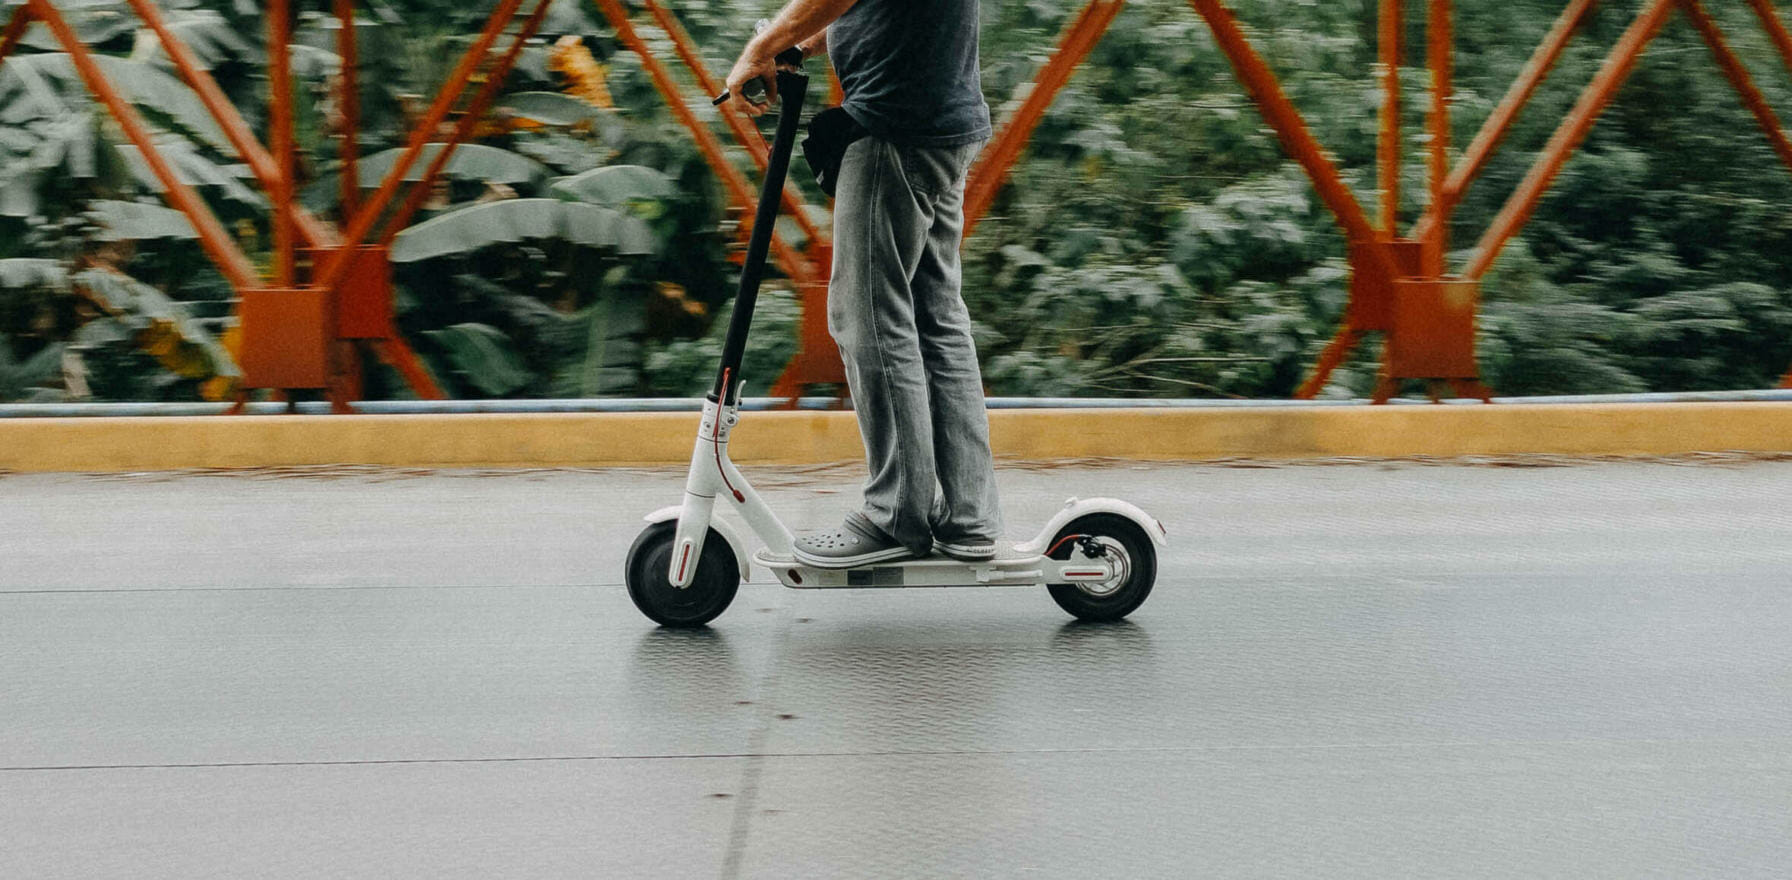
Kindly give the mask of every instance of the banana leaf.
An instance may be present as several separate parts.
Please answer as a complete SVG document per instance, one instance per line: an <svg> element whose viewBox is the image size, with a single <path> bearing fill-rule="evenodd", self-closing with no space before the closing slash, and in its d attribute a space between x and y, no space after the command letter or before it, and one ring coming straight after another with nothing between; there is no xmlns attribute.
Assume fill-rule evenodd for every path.
<svg viewBox="0 0 1792 880"><path fill-rule="evenodd" d="M66 117L33 127L41 136L26 163L32 170L48 172L66 164L68 173L77 178L91 178L97 175L98 161L95 151L98 141L95 130L95 117L89 113L74 113Z"/></svg>
<svg viewBox="0 0 1792 880"><path fill-rule="evenodd" d="M534 160L514 152L479 144L463 144L457 148L444 169L444 175L457 179L491 183L514 184L530 183L547 177L548 169ZM365 188L378 187L390 173L403 153L404 148L395 148L370 155L361 160L358 167L360 185ZM418 181L444 144L427 144L407 173L406 181Z"/></svg>
<svg viewBox="0 0 1792 880"><path fill-rule="evenodd" d="M178 79L153 64L97 53L94 59L111 83L124 98L148 113L152 121L165 120L227 155L234 154L234 149L197 96ZM77 74L70 57L63 52L9 57L0 70L0 101L21 90L32 96L42 117L54 118L65 113L82 110L96 103L89 98L84 83ZM46 96L36 83L54 83L54 94ZM9 105L7 119L13 121L16 110Z"/></svg>
<svg viewBox="0 0 1792 880"><path fill-rule="evenodd" d="M234 60L260 63L265 54L259 45L239 34L237 26L217 11L208 9L167 10L164 14L169 29L200 61L206 68L215 68L221 64ZM165 67L173 66L153 31L143 27L137 33L131 56L133 60L149 62Z"/></svg>
<svg viewBox="0 0 1792 880"><path fill-rule="evenodd" d="M240 370L224 347L192 318L183 304L156 288L119 273L103 269L90 269L76 274L70 281L104 311L118 319L131 331L138 346L155 357L165 368L185 378L203 379L240 377Z"/></svg>
<svg viewBox="0 0 1792 880"><path fill-rule="evenodd" d="M196 239L197 235L185 214L170 208L145 203L98 199L88 203L87 215L107 230L97 238L110 241L164 239Z"/></svg>
<svg viewBox="0 0 1792 880"><path fill-rule="evenodd" d="M390 256L395 263L413 262L447 256L465 256L490 245L536 239L560 239L625 255L646 255L658 249L652 230L640 220L608 208L553 199L517 199L478 204L435 217L405 230L397 237Z"/></svg>
<svg viewBox="0 0 1792 880"><path fill-rule="evenodd" d="M508 395L524 387L533 378L509 338L496 328L480 323L461 323L438 330L424 331L424 335L439 345L447 355L455 373L483 393L494 396Z"/></svg>
<svg viewBox="0 0 1792 880"><path fill-rule="evenodd" d="M63 265L58 260L33 258L0 259L0 289L18 289L43 287L61 289L67 284L67 273Z"/></svg>
<svg viewBox="0 0 1792 880"><path fill-rule="evenodd" d="M79 39L85 44L91 46L107 42L130 32L139 25L124 3L77 0L74 2L61 2L57 4ZM38 24L28 29L19 45L46 51L60 51L62 47L47 27ZM18 3L0 3L0 12L9 15Z"/></svg>
<svg viewBox="0 0 1792 880"><path fill-rule="evenodd" d="M92 113L69 113L52 121L34 117L23 123L3 126L7 133L5 150L0 155L0 216L29 217L40 215L43 208L41 194L44 180L59 177L96 178L100 163L97 155L96 120Z"/></svg>
<svg viewBox="0 0 1792 880"><path fill-rule="evenodd" d="M600 111L591 105L572 96L557 92L530 91L506 95L499 106L499 110L517 118L526 119L546 125L566 127L584 124L595 120Z"/></svg>
<svg viewBox="0 0 1792 880"><path fill-rule="evenodd" d="M550 188L559 197L620 209L636 201L663 201L676 195L676 187L666 175L656 169L635 165L616 165L603 167L554 181Z"/></svg>
<svg viewBox="0 0 1792 880"><path fill-rule="evenodd" d="M220 165L203 156L191 142L175 138L161 138L156 148L173 169L178 180L190 186L212 189L226 198L244 205L259 208L267 207L266 199L243 183L239 173L240 165ZM149 191L157 193L165 192L165 188L152 171L141 153L133 144L119 144L116 148L139 183Z"/></svg>

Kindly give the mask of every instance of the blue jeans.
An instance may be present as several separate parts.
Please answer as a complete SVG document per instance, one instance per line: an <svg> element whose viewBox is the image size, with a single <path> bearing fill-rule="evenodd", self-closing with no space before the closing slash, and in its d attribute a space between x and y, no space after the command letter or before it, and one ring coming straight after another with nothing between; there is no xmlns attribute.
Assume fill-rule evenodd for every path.
<svg viewBox="0 0 1792 880"><path fill-rule="evenodd" d="M868 459L864 516L898 542L919 552L929 552L934 537L951 542L999 538L1002 532L981 378L968 313L961 295L960 249L966 176L981 144L950 148L900 145L868 136L851 145L842 162L834 212L834 249L828 313L830 330L841 351Z"/></svg>

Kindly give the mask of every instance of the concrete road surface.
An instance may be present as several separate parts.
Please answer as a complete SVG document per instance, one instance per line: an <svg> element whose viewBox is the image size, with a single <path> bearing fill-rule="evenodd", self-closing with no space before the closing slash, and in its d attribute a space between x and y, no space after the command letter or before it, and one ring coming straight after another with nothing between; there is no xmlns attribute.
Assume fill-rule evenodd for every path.
<svg viewBox="0 0 1792 880"><path fill-rule="evenodd" d="M682 476L672 472L0 478L0 878L1221 877L1786 878L1792 854L1792 464L1606 464L1551 468L1372 465L1263 468L1114 466L1002 471L1003 498L1017 536L1068 495L1128 496L1163 518L1172 532L1155 595L1128 624L1074 625L1038 590L792 593L758 578L708 633L657 631L635 612L620 585L622 559L644 512L676 500ZM828 526L857 499L851 470L754 472L796 528Z"/></svg>

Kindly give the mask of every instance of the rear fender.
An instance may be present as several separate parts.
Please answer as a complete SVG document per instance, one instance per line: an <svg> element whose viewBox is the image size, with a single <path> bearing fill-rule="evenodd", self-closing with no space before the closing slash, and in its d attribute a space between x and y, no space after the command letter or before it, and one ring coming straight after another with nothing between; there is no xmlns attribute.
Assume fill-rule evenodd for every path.
<svg viewBox="0 0 1792 880"><path fill-rule="evenodd" d="M1016 554L1031 555L1042 555L1050 549L1049 544L1066 525L1083 516L1098 513L1114 514L1132 520L1159 546L1167 546L1167 533L1161 522L1130 502L1112 498L1098 498L1080 499L1072 497L1058 510L1035 538L1014 548Z"/></svg>

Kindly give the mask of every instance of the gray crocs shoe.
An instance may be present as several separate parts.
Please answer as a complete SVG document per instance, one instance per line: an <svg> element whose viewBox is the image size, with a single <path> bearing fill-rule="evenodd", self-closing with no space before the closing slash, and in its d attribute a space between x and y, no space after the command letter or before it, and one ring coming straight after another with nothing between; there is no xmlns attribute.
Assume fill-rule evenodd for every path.
<svg viewBox="0 0 1792 880"><path fill-rule="evenodd" d="M860 513L849 514L841 527L833 530L807 534L798 538L794 544L794 557L802 564L821 569L847 569L875 563L909 559L917 554L897 542L867 520Z"/></svg>
<svg viewBox="0 0 1792 880"><path fill-rule="evenodd" d="M993 539L973 538L959 538L947 540L936 538L933 542L933 552L958 561L969 562L982 562L994 560L998 552L996 543Z"/></svg>

